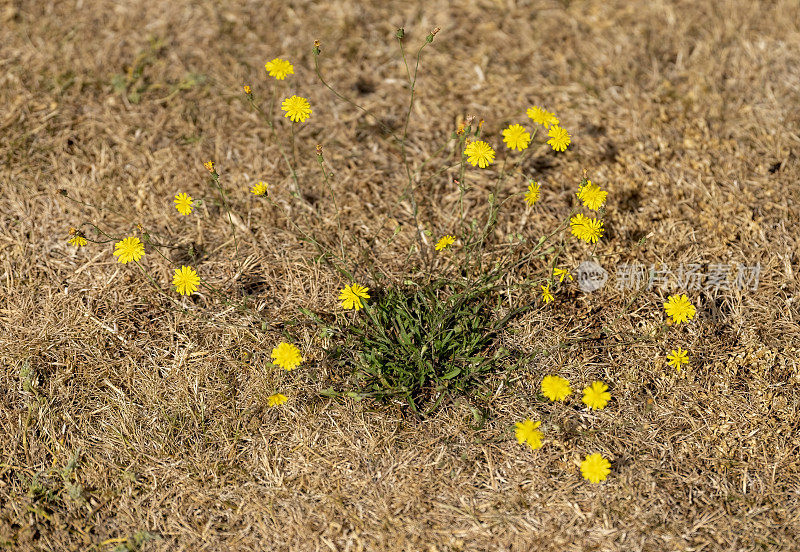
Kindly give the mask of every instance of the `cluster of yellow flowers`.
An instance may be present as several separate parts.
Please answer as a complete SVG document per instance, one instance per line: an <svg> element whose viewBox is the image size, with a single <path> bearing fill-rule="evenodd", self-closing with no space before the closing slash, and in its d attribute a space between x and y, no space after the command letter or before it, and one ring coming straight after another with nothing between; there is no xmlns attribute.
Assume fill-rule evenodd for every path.
<svg viewBox="0 0 800 552"><path fill-rule="evenodd" d="M610 471L610 462L598 453L593 453L586 456L580 466L583 477L593 483L598 483L606 479ZM526 444L533 450L541 448L544 435L540 429L541 421L526 420L515 424L515 435L519 444ZM595 381L583 389L583 397L582 401L590 410L599 410L605 408L611 398L607 385L600 381ZM564 401L572 392L571 386L565 378L554 375L548 375L543 378L541 385L542 394L551 401Z"/></svg>
<svg viewBox="0 0 800 552"><path fill-rule="evenodd" d="M674 324L678 325L689 320L693 319L696 314L696 308L690 301L686 295L671 295L663 305L667 316L671 317ZM674 348L667 356L668 364L672 366L680 373L683 366L689 364L688 353L679 346L676 351Z"/></svg>
<svg viewBox="0 0 800 552"><path fill-rule="evenodd" d="M578 213L570 219L571 233L579 239L588 243L596 243L603 234L604 230L602 220L588 217L581 213ZM595 211L601 208L605 202L607 195L607 191L601 190L600 187L594 184L589 180L584 179L579 186L579 189L576 195L585 207Z"/></svg>
<svg viewBox="0 0 800 552"><path fill-rule="evenodd" d="M527 110L527 114L534 123L545 127L548 131L549 140L547 142L554 151L565 151L571 142L571 136L566 130L558 126L559 122L555 115L537 106L533 106ZM467 157L467 162L474 166L485 168L494 162L495 150L486 142L482 140L473 141L467 140L464 153ZM502 131L503 141L510 150L522 151L528 148L532 138L531 133L521 125L514 122ZM463 124L459 128L458 134L463 134Z"/></svg>

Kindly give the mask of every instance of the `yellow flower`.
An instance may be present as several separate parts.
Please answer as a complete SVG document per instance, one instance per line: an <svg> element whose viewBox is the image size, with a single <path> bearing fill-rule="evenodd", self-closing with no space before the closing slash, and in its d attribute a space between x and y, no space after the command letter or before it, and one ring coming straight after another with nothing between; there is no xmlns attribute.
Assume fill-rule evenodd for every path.
<svg viewBox="0 0 800 552"><path fill-rule="evenodd" d="M532 119L534 123L540 124L549 129L551 125L558 125L559 121L555 115L537 106L533 106L528 109L527 112L528 117Z"/></svg>
<svg viewBox="0 0 800 552"><path fill-rule="evenodd" d="M270 76L282 81L287 75L294 74L293 65L288 61L276 58L265 64L265 68Z"/></svg>
<svg viewBox="0 0 800 552"><path fill-rule="evenodd" d="M589 243L596 243L603 233L603 221L596 219L586 217L580 213L570 219L571 233L578 238Z"/></svg>
<svg viewBox="0 0 800 552"><path fill-rule="evenodd" d="M465 148L464 154L468 156L467 161L472 165L484 168L493 163L495 154L495 152L485 141L476 141L472 142L469 142Z"/></svg>
<svg viewBox="0 0 800 552"><path fill-rule="evenodd" d="M611 397L610 393L607 391L608 387L604 382L596 381L589 386L583 389L583 397L582 402L587 405L590 409L595 410L603 409L607 404Z"/></svg>
<svg viewBox="0 0 800 552"><path fill-rule="evenodd" d="M569 278L570 281L573 281L573 277L569 270L562 269L558 268L554 268L553 276L559 278L559 282L563 282L565 278Z"/></svg>
<svg viewBox="0 0 800 552"><path fill-rule="evenodd" d="M684 351L680 346L677 350L672 350L668 356L668 364L676 368L676 370L680 372L682 370L682 366L689 363L688 356L688 351Z"/></svg>
<svg viewBox="0 0 800 552"><path fill-rule="evenodd" d="M198 288L200 280L196 272L193 268L187 266L183 266L179 269L175 269L173 280L177 292L182 295L192 295Z"/></svg>
<svg viewBox="0 0 800 552"><path fill-rule="evenodd" d="M541 382L541 387L543 395L552 401L563 401L567 396L571 394L571 389L567 380L558 376L546 375Z"/></svg>
<svg viewBox="0 0 800 552"><path fill-rule="evenodd" d="M542 298L545 304L546 304L554 300L554 298L549 288L549 284L546 284L541 286L542 290Z"/></svg>
<svg viewBox="0 0 800 552"><path fill-rule="evenodd" d="M118 262L124 264L133 261L139 261L144 254L144 244L136 237L127 237L115 244L114 256L118 256Z"/></svg>
<svg viewBox="0 0 800 552"><path fill-rule="evenodd" d="M671 317L676 324L692 319L696 313L696 308L691 303L686 295L673 295L668 297L668 301L663 304L666 314Z"/></svg>
<svg viewBox="0 0 800 552"><path fill-rule="evenodd" d="M312 112L309 101L305 98L294 95L283 101L281 109L286 112L285 117L289 117L292 122L302 122L310 116Z"/></svg>
<svg viewBox="0 0 800 552"><path fill-rule="evenodd" d="M283 342L272 350L271 356L274 364L288 371L295 369L300 364L304 361L299 349L295 345Z"/></svg>
<svg viewBox="0 0 800 552"><path fill-rule="evenodd" d="M607 191L601 190L599 186L594 185L591 181L587 181L587 183L579 189L577 196L588 209L595 210L599 209L605 201L607 196Z"/></svg>
<svg viewBox="0 0 800 552"><path fill-rule="evenodd" d="M571 142L571 138L567 131L559 126L556 125L550 128L548 132L549 139L547 143L551 146L554 151L565 151L567 147Z"/></svg>
<svg viewBox="0 0 800 552"><path fill-rule="evenodd" d="M216 171L214 162L209 160L209 161L203 163L204 167L211 173L214 174Z"/></svg>
<svg viewBox="0 0 800 552"><path fill-rule="evenodd" d="M527 148L531 139L531 135L525 130L525 128L518 124L514 124L502 131L504 138L503 140L509 149L522 151Z"/></svg>
<svg viewBox="0 0 800 552"><path fill-rule="evenodd" d="M540 196L540 185L534 181L530 181L527 191L524 196L525 200L530 206L534 206L534 205Z"/></svg>
<svg viewBox="0 0 800 552"><path fill-rule="evenodd" d="M248 85L243 85L244 94L249 95L252 93L251 87Z"/></svg>
<svg viewBox="0 0 800 552"><path fill-rule="evenodd" d="M69 233L72 237L68 241L68 243L78 248L85 246L88 243L82 232L74 228L70 228Z"/></svg>
<svg viewBox="0 0 800 552"><path fill-rule="evenodd" d="M193 201L192 197L185 193L180 193L175 195L174 202L176 208L181 215L187 215L191 213L193 209Z"/></svg>
<svg viewBox="0 0 800 552"><path fill-rule="evenodd" d="M440 251L447 248L455 242L455 237L450 235L445 235L436 243L435 248L436 251Z"/></svg>
<svg viewBox="0 0 800 552"><path fill-rule="evenodd" d="M597 452L586 456L584 461L581 462L580 466L581 472L583 477L592 483L598 483L605 480L610 472L610 462Z"/></svg>
<svg viewBox="0 0 800 552"><path fill-rule="evenodd" d="M260 181L252 187L250 191L254 194L260 196L266 196L268 191L268 184L262 181Z"/></svg>
<svg viewBox="0 0 800 552"><path fill-rule="evenodd" d="M369 299L370 297L367 293L369 288L354 283L354 284L345 286L340 292L339 298L342 308L350 310L351 309L358 310L363 307L362 299Z"/></svg>
<svg viewBox="0 0 800 552"><path fill-rule="evenodd" d="M279 406L287 402L288 398L284 395L279 393L277 393L268 397L268 406L273 407Z"/></svg>
<svg viewBox="0 0 800 552"><path fill-rule="evenodd" d="M531 419L527 419L522 422L517 422L515 425L515 436L520 444L526 443L534 450L538 449L542 447L542 439L543 435L541 431L537 429L541 424L540 420L534 423Z"/></svg>

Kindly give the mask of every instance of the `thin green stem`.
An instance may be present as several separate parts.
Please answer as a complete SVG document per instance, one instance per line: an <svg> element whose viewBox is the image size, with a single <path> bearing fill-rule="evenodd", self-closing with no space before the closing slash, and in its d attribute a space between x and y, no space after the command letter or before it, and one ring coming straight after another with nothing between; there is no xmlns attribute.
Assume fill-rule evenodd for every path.
<svg viewBox="0 0 800 552"><path fill-rule="evenodd" d="M323 175L325 184L331 197L335 210L342 258L343 260L346 256L343 239L343 232L341 224L340 210L339 210L335 195L329 180L329 175L324 166L324 159L321 154L317 156L317 160Z"/></svg>

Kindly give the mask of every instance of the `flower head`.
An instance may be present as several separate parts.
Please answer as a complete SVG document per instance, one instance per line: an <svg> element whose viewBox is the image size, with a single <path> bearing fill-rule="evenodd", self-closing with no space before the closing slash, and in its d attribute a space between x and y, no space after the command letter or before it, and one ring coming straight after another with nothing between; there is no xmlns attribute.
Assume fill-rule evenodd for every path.
<svg viewBox="0 0 800 552"><path fill-rule="evenodd" d="M538 182L534 181L530 181L527 190L524 197L526 202L532 207L540 197L540 186Z"/></svg>
<svg viewBox="0 0 800 552"><path fill-rule="evenodd" d="M269 76L274 77L279 80L283 80L287 75L294 74L293 65L288 61L276 58L265 64L265 68L269 75Z"/></svg>
<svg viewBox="0 0 800 552"><path fill-rule="evenodd" d="M472 165L482 168L486 167L494 162L495 152L485 141L474 141L467 144L464 150L464 154L468 156L467 161Z"/></svg>
<svg viewBox="0 0 800 552"><path fill-rule="evenodd" d="M551 125L558 125L560 120L553 114L537 106L533 106L528 109L527 112L528 117L532 119L534 123L542 125L549 129Z"/></svg>
<svg viewBox="0 0 800 552"><path fill-rule="evenodd" d="M243 90L246 95L251 95L252 93L251 87L248 85L243 85Z"/></svg>
<svg viewBox="0 0 800 552"><path fill-rule="evenodd" d="M370 289L355 283L350 285L346 285L340 292L339 298L342 308L349 310L352 309L358 310L363 307L362 299L369 299L370 297L366 292Z"/></svg>
<svg viewBox="0 0 800 552"><path fill-rule="evenodd" d="M78 248L85 246L88 243L85 237L81 231L74 228L70 228L69 233L72 237L68 241L68 243Z"/></svg>
<svg viewBox="0 0 800 552"><path fill-rule="evenodd" d="M601 190L599 186L595 185L590 181L587 181L587 183L581 187L577 193L577 197L581 200L584 206L592 210L597 210L602 206L606 199L607 195L607 191Z"/></svg>
<svg viewBox="0 0 800 552"><path fill-rule="evenodd" d="M136 237L127 237L115 244L114 256L118 256L118 262L124 264L133 261L139 261L144 254L144 244Z"/></svg>
<svg viewBox="0 0 800 552"><path fill-rule="evenodd" d="M310 116L312 112L309 101L305 98L295 95L283 100L281 109L286 112L284 117L288 117L293 122L303 122Z"/></svg>
<svg viewBox="0 0 800 552"><path fill-rule="evenodd" d="M187 215L191 213L193 209L193 201L192 197L185 193L178 193L174 198L175 207L181 215Z"/></svg>
<svg viewBox="0 0 800 552"><path fill-rule="evenodd" d="M192 295L198 288L200 280L196 272L193 268L186 266L182 266L181 268L174 271L173 284L176 288L177 292L182 295Z"/></svg>
<svg viewBox="0 0 800 552"><path fill-rule="evenodd" d="M215 165L213 161L209 160L209 161L203 163L204 166L210 173L215 174L216 172Z"/></svg>
<svg viewBox="0 0 800 552"><path fill-rule="evenodd" d="M569 270L558 268L554 268L553 276L560 279L558 280L562 283L566 277L571 281L573 281L573 277Z"/></svg>
<svg viewBox="0 0 800 552"><path fill-rule="evenodd" d="M583 397L582 402L587 405L590 409L595 410L603 409L607 404L611 397L610 393L607 391L608 387L604 382L596 381L589 386L583 389Z"/></svg>
<svg viewBox="0 0 800 552"><path fill-rule="evenodd" d="M547 143L551 146L554 151L565 151L571 142L571 138L568 132L560 126L556 125L550 128L548 132L549 139Z"/></svg>
<svg viewBox="0 0 800 552"><path fill-rule="evenodd" d="M668 301L663 304L666 314L672 318L675 324L681 323L691 319L696 315L696 307L691 303L686 295L673 295L668 297Z"/></svg>
<svg viewBox="0 0 800 552"><path fill-rule="evenodd" d="M541 286L542 290L542 299L545 304L551 302L555 299L554 298L549 288L549 284L546 284Z"/></svg>
<svg viewBox="0 0 800 552"><path fill-rule="evenodd" d="M677 351L673 349L667 356L669 365L673 366L676 370L680 372L683 365L689 364L688 355L688 351L683 350L681 347L678 347Z"/></svg>
<svg viewBox="0 0 800 552"><path fill-rule="evenodd" d="M440 251L447 248L455 242L455 237L450 235L445 235L436 243L435 248L436 251Z"/></svg>
<svg viewBox="0 0 800 552"><path fill-rule="evenodd" d="M525 128L518 124L512 124L506 129L502 131L504 138L503 140L509 149L522 151L527 148L531 139L530 133L525 130Z"/></svg>
<svg viewBox="0 0 800 552"><path fill-rule="evenodd" d="M610 472L610 462L597 452L586 456L584 461L581 462L580 467L582 476L592 483L598 483L605 480Z"/></svg>
<svg viewBox="0 0 800 552"><path fill-rule="evenodd" d="M299 349L295 345L283 342L272 350L271 357L274 364L288 371L295 369L300 364L304 361Z"/></svg>
<svg viewBox="0 0 800 552"><path fill-rule="evenodd" d="M589 243L596 243L603 233L604 229L602 220L587 217L580 213L570 219L571 233L578 238Z"/></svg>
<svg viewBox="0 0 800 552"><path fill-rule="evenodd" d="M268 192L268 184L262 181L260 181L252 187L250 191L254 194L258 196L266 196Z"/></svg>
<svg viewBox="0 0 800 552"><path fill-rule="evenodd" d="M267 398L269 407L274 407L279 406L287 402L288 398L284 395L279 393L275 393Z"/></svg>
<svg viewBox="0 0 800 552"><path fill-rule="evenodd" d="M546 375L541 382L541 389L544 396L552 401L563 401L567 396L571 394L571 389L567 380L558 376Z"/></svg>
<svg viewBox="0 0 800 552"><path fill-rule="evenodd" d="M542 447L542 439L543 435L541 431L537 429L541 424L540 420L534 423L531 419L527 419L522 422L517 422L515 425L515 436L520 444L526 443L534 450Z"/></svg>

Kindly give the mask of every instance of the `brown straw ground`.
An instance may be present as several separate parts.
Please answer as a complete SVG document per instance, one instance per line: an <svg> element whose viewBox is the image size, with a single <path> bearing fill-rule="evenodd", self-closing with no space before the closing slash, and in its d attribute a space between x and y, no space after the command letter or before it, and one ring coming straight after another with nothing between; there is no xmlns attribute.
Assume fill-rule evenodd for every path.
<svg viewBox="0 0 800 552"><path fill-rule="evenodd" d="M794 0L664 1L431 0L426 2L78 1L60 2L4 0L0 10L0 550L68 551L153 550L442 551L616 550L625 551L800 550L800 339L797 272L800 265L800 8ZM516 354L549 351L485 383L477 403L489 413L485 424L475 424L474 402L460 400L420 422L395 405L320 397L319 392L343 376L321 353L333 341L298 311L303 306L332 321L343 280L287 220L338 248L336 212L315 160L314 145L323 144L347 249L359 280L375 289L419 269L413 229L400 154L382 127L400 132L408 100L406 75L393 34L402 25L411 56L434 26L442 28L422 57L417 99L409 127L408 153L415 168L441 145L467 113L484 119L485 135L498 151L498 161L486 170L468 169L467 217L485 216L487 196L506 156L499 132L536 103L556 112L574 139L569 151L557 155L539 141L497 194L505 202L492 246L519 232L533 242L567 216L582 172L609 191L606 232L595 252L611 273L619 262L761 264L759 288L690 294L701 315L657 340L642 339L663 323L666 288L636 293L610 285L592 294L569 292L515 322L502 339ZM116 237L135 234L137 223L174 249L176 263L191 244L202 253L197 271L233 296L250 295L267 328L206 292L183 300L190 313L172 307L136 266L116 264L111 243L69 247L67 229L92 222ZM279 94L308 96L314 113L298 130L297 152L302 198L291 197L292 180L267 126L248 106L240 87L249 83L260 102L268 101L271 85L262 65L276 56L292 60L296 73L281 84ZM458 230L455 173L426 170L416 193L427 241ZM287 337L300 346L307 361L290 374L271 367L270 350ZM313 40L321 40L323 73L333 86L380 116L380 122L334 97L313 75ZM544 374L569 378L575 391L566 404L541 401L537 388ZM580 389L599 378L611 385L612 401L605 410L590 414L580 402ZM512 427L525 418L544 420L545 446L534 452L516 442ZM582 480L579 462L594 451L612 460L612 473L603 484ZM215 159L234 217L231 223L215 201L202 161ZM141 263L166 290L173 269L151 249ZM208 200L187 218L176 214L171 197L180 191ZM556 348L560 339L587 335L608 324L620 337ZM690 350L692 363L679 377L664 358L678 344ZM563 264L573 268L590 254L587 245L570 239ZM542 182L542 198L532 210L521 200L528 177ZM247 192L259 180L270 182L274 206ZM543 261L508 274L509 285L540 273ZM267 399L276 389L290 397L286 405L269 409ZM435 167L454 163L452 146L436 157ZM370 267L387 275L383 283L366 279Z"/></svg>

